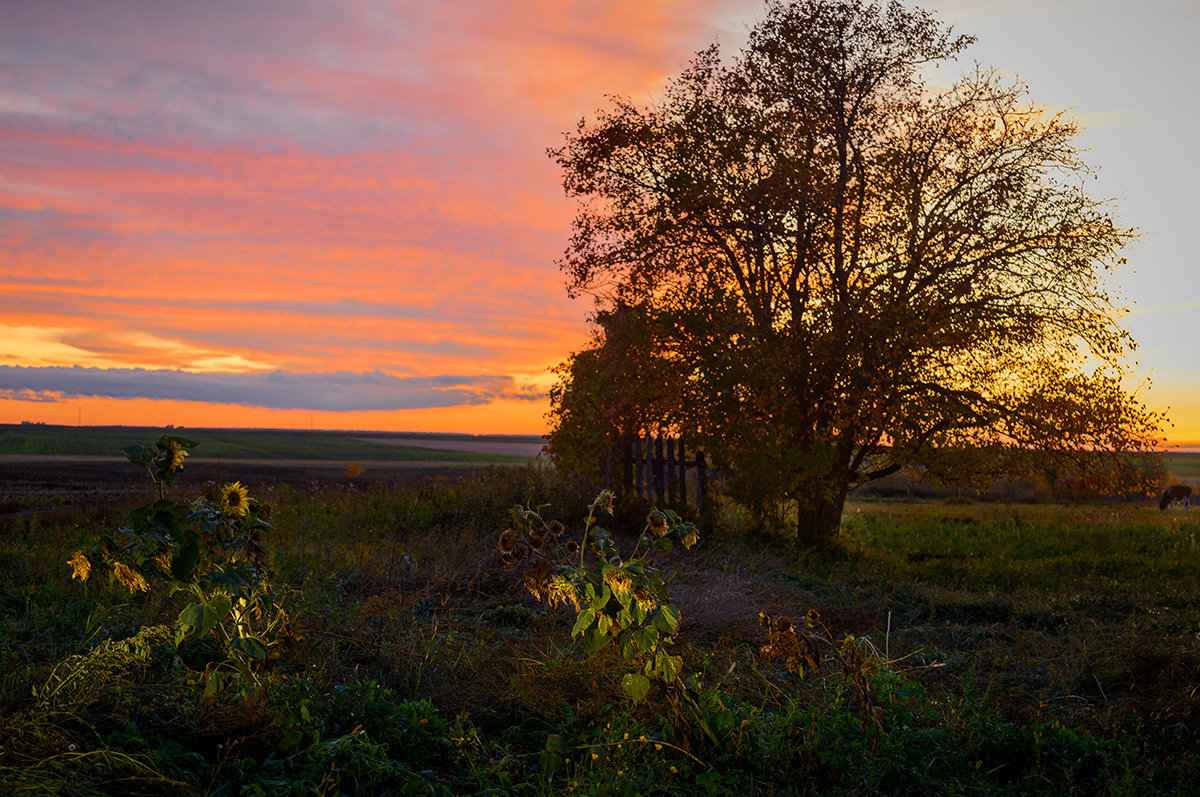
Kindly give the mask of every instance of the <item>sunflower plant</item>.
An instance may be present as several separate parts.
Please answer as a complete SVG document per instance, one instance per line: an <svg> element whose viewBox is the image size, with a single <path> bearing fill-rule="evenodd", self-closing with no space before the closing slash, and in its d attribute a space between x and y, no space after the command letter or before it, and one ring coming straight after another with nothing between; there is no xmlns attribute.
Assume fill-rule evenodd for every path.
<svg viewBox="0 0 1200 797"><path fill-rule="evenodd" d="M69 561L75 576L85 583L99 573L106 573L132 593L149 591L153 584L164 584L172 593L185 592L190 598L175 622L175 644L214 639L223 658L206 667L206 697L221 689L230 670L246 688L259 686L265 663L276 656L288 637L289 617L274 597L268 578L268 558L262 535L272 528L266 519L270 508L254 500L241 483L205 484L196 500L186 504L166 497L166 490L173 485L189 449L197 443L179 437L163 436L152 446L131 446L122 450L130 461L147 469L160 497L130 512L129 524L102 538L94 549L76 552Z"/></svg>
<svg viewBox="0 0 1200 797"><path fill-rule="evenodd" d="M597 524L601 513L612 513L613 493L604 489L589 506L580 539L569 537L560 521L545 522L540 513L545 507L513 506L507 528L499 534L498 546L502 560L509 564L527 563L523 584L536 597L546 599L552 606L569 605L577 613L571 636L581 637L589 654L612 644L634 668L622 678L622 687L634 704L643 701L653 681L675 684L682 669L682 659L668 648L680 624L680 611L670 600L663 575L650 562L656 552L672 550L676 540L689 550L700 539L696 527L671 510L651 509L635 548L628 558L622 557L609 532Z"/></svg>

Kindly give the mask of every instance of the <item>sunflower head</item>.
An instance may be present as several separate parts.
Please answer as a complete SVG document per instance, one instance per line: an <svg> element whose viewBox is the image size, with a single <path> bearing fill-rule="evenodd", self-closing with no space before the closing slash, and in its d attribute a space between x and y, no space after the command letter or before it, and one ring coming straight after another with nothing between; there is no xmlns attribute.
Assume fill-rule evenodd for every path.
<svg viewBox="0 0 1200 797"><path fill-rule="evenodd" d="M238 517L244 517L249 509L249 499L247 489L238 482L234 482L225 485L220 491L220 501L222 509L226 514Z"/></svg>
<svg viewBox="0 0 1200 797"><path fill-rule="evenodd" d="M114 564L114 574L117 580L132 593L139 591L144 592L149 591L149 584L141 573L119 561Z"/></svg>
<svg viewBox="0 0 1200 797"><path fill-rule="evenodd" d="M182 470L184 461L189 452L177 441L170 441L167 445L164 454L164 459L167 472L172 473Z"/></svg>
<svg viewBox="0 0 1200 797"><path fill-rule="evenodd" d="M560 604L569 603L578 611L581 607L580 598L577 588L562 576L555 576L547 582L544 588L545 595L552 608L557 608Z"/></svg>
<svg viewBox="0 0 1200 797"><path fill-rule="evenodd" d="M565 529L564 525L559 520L553 520L548 524L547 529L551 537L558 538L564 533Z"/></svg>
<svg viewBox="0 0 1200 797"><path fill-rule="evenodd" d="M634 590L634 597L640 605L645 611L650 612L657 608L658 603L650 591L643 587L639 587Z"/></svg>
<svg viewBox="0 0 1200 797"><path fill-rule="evenodd" d="M68 563L73 569L72 579L77 578L85 583L88 579L91 571L91 564L87 558L81 551L76 551Z"/></svg>
<svg viewBox="0 0 1200 797"><path fill-rule="evenodd" d="M603 579L613 593L623 604L628 602L628 597L632 595L633 589L633 584L628 574L622 569L618 567L609 567L604 570Z"/></svg>
<svg viewBox="0 0 1200 797"><path fill-rule="evenodd" d="M518 542L518 537L515 531L510 528L504 530L499 536L497 544L499 551L503 554L510 554L516 549Z"/></svg>

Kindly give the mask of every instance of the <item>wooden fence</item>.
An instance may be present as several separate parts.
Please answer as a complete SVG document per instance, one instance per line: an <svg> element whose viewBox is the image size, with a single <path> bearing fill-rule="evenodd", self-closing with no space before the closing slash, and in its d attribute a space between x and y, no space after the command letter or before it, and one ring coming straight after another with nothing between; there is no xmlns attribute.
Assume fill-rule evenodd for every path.
<svg viewBox="0 0 1200 797"><path fill-rule="evenodd" d="M703 451L699 450L689 453L681 441L660 435L652 438L633 438L624 451L622 482L625 490L662 506L693 506L702 514L705 510L707 491L707 462Z"/></svg>

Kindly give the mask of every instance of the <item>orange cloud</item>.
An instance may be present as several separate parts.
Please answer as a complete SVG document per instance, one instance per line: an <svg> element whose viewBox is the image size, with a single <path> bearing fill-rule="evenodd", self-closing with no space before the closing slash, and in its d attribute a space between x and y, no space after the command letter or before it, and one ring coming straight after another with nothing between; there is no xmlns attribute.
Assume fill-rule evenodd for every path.
<svg viewBox="0 0 1200 797"><path fill-rule="evenodd" d="M149 407L195 414L205 403L71 397L57 392L36 380L66 365L108 369L115 380L137 368L157 371L147 384L180 370L213 375L377 373L392 379L504 378L516 385L548 385L546 369L583 344L587 304L566 299L554 261L565 243L572 211L544 149L610 93L649 94L713 34L715 19L755 3L730 0L590 3L525 0L502 4L427 4L414 7L356 0L306 9L172 7L152 16L118 3L102 10L81 1L51 10L28 6L11 10L0 43L15 55L0 91L0 169L0 248L6 263L0 278L0 359L13 383L0 407L10 420L78 404L97 423L137 417ZM431 411L438 423L469 424L468 417L541 429L541 409L495 392L489 412ZM249 425L304 425L270 411L212 406L213 418L245 418ZM374 428L430 428L414 421L367 415L360 422Z"/></svg>

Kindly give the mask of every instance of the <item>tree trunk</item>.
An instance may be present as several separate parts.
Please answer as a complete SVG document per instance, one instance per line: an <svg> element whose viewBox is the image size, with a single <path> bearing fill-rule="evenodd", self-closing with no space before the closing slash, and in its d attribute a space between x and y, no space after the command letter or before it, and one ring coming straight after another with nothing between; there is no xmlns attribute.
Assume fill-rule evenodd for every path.
<svg viewBox="0 0 1200 797"><path fill-rule="evenodd" d="M825 483L824 489L814 489L806 499L799 502L797 514L797 540L801 547L808 548L825 548L830 546L838 532L849 485L844 479L835 484Z"/></svg>

